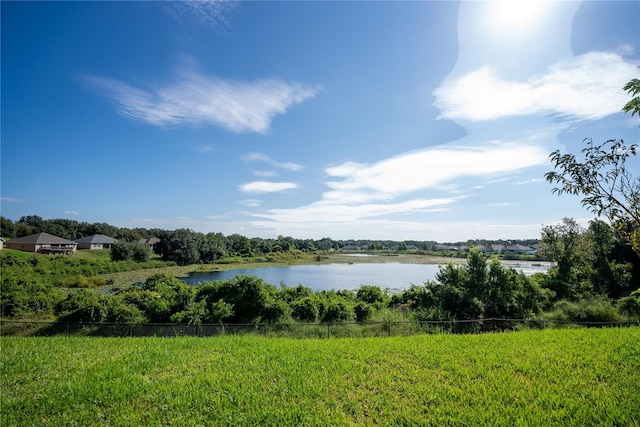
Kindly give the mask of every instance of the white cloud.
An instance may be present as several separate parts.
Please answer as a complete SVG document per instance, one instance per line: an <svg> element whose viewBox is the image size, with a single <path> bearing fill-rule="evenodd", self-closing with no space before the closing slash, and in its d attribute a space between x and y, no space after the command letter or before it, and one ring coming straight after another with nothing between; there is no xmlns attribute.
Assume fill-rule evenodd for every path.
<svg viewBox="0 0 640 427"><path fill-rule="evenodd" d="M278 162L273 159L267 155L263 153L256 152L252 152L243 156L242 159L249 162L264 162L278 168L294 171L299 171L303 169L303 166L295 163L289 162Z"/></svg>
<svg viewBox="0 0 640 427"><path fill-rule="evenodd" d="M375 203L353 205L343 204L336 204L326 201L321 201L293 209L271 209L264 213L257 213L253 216L288 224L297 223L314 224L319 220L325 223L355 222L367 218L393 214L400 214L437 211L442 211L442 207L452 203L460 198L454 197L449 198L429 199L417 199L391 204L373 204Z"/></svg>
<svg viewBox="0 0 640 427"><path fill-rule="evenodd" d="M446 83L435 91L436 100L435 105L441 110L443 118L476 121L492 120L504 117L537 114L556 114L582 120L595 120L620 111L620 106L624 104L628 98L621 89L623 85L637 74L637 65L625 61L618 54L600 52L592 52L566 59L549 67L546 74L533 76L525 81L506 81L501 79L498 71L488 66L473 71L454 81Z"/></svg>
<svg viewBox="0 0 640 427"><path fill-rule="evenodd" d="M509 173L528 167L544 164L548 161L548 150L535 143L537 137L524 141L514 142L496 141L477 147L462 146L452 147L440 146L404 154L372 164L349 162L327 168L329 192L324 193L321 200L292 209L272 209L252 214L257 220L252 223L255 227L274 230L287 235L310 235L309 224L326 234L346 236L350 230L356 236L374 235L376 226L384 227L386 236L392 235L395 227L406 226L405 230L426 228L409 221L398 220L398 215L424 215L451 210L453 205L468 196L456 190L453 180L464 178ZM441 197L429 197L424 194L445 192L449 195ZM398 200L417 191L422 191L419 196L403 200Z"/></svg>
<svg viewBox="0 0 640 427"><path fill-rule="evenodd" d="M239 186L240 191L250 193L265 193L278 192L298 188L298 186L296 183L288 182L279 182L257 181L247 183Z"/></svg>
<svg viewBox="0 0 640 427"><path fill-rule="evenodd" d="M523 168L548 163L548 151L530 141L513 142L495 141L481 146L437 147L403 154L374 164L361 164L350 162L329 168L325 171L330 177L339 179L326 183L332 189L323 196L327 200L348 203L361 203L373 200L390 200L400 195L419 190L438 187L444 188L443 184L460 177L479 176L487 176L498 173L512 172Z"/></svg>
<svg viewBox="0 0 640 427"><path fill-rule="evenodd" d="M184 221L188 221L192 219L191 217L185 216L179 216L175 218L178 220Z"/></svg>
<svg viewBox="0 0 640 427"><path fill-rule="evenodd" d="M0 201L5 202L22 202L26 201L24 199L9 197L0 197Z"/></svg>
<svg viewBox="0 0 640 427"><path fill-rule="evenodd" d="M176 80L163 86L159 85L146 89L142 89L114 79L92 75L87 75L82 78L89 88L110 100L121 115L157 126L202 125L215 125L234 132L248 132L267 133L270 127L271 121L276 115L283 114L291 107L315 96L319 92L319 88L297 83L289 83L276 79L267 79L250 82L220 79L216 77L204 76L193 70L183 69Z"/></svg>
<svg viewBox="0 0 640 427"><path fill-rule="evenodd" d="M79 214L79 212L74 210L67 210L66 209L65 214L69 215L78 216Z"/></svg>

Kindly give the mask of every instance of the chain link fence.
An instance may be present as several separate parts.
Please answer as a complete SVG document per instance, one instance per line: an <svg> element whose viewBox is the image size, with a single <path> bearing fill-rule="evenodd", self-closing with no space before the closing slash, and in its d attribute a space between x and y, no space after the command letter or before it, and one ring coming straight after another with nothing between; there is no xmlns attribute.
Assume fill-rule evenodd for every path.
<svg viewBox="0 0 640 427"><path fill-rule="evenodd" d="M266 324L134 324L112 323L52 322L0 320L0 336L89 336L112 337L177 337L184 336L207 337L227 335L243 335L250 334L264 336L298 338L323 338L405 336L423 334L452 333L460 334L508 331L524 329L534 329L580 327L619 327L640 326L640 322L584 322L532 319L513 319L492 318L488 319L415 321L411 322L396 322L334 323L321 324L316 323Z"/></svg>

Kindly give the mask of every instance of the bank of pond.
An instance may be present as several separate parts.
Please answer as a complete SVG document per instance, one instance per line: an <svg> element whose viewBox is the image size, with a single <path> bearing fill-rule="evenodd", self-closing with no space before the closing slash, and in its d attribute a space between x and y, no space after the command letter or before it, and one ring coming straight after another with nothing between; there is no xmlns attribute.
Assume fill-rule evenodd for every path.
<svg viewBox="0 0 640 427"><path fill-rule="evenodd" d="M411 264L395 262L373 263L345 263L298 265L250 268L240 268L221 271L196 271L181 279L186 283L192 285L218 280L224 280L240 275L250 275L258 277L268 283L275 285L297 286L302 285L314 291L335 290L356 290L363 285L377 286L384 290L395 293L403 291L413 285L421 285L428 281L436 280L437 274L444 265L438 264ZM503 261L502 265L529 276L535 273L546 273L551 266L551 262Z"/></svg>
<svg viewBox="0 0 640 427"><path fill-rule="evenodd" d="M465 264L440 265L385 263L306 265L238 270L194 274L184 280L168 274L154 274L138 285L73 289L56 286L47 276L37 273L43 268L55 268L41 260L29 259L13 265L3 264L1 304L4 319L47 318L63 324L80 323L156 324L165 323L188 325L222 324L281 325L296 323L335 324L349 322L388 322L461 321L472 319L515 319L594 322L629 322L640 318L639 296L622 287L603 288L587 281L574 284L560 280L555 266L539 264L520 265L518 270L494 258L488 261L480 252L472 251ZM532 273L525 268L550 268L547 273Z"/></svg>

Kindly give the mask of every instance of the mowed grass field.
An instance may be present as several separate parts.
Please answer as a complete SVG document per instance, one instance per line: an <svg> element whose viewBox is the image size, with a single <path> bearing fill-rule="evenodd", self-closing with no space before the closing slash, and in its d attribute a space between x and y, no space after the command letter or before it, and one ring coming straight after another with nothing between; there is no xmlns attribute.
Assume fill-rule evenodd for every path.
<svg viewBox="0 0 640 427"><path fill-rule="evenodd" d="M569 329L469 335L428 335L392 338L301 340L250 336L207 338L37 338L1 337L0 409L2 426L162 426L285 426L370 425L613 426L640 425L640 328L615 329Z"/></svg>

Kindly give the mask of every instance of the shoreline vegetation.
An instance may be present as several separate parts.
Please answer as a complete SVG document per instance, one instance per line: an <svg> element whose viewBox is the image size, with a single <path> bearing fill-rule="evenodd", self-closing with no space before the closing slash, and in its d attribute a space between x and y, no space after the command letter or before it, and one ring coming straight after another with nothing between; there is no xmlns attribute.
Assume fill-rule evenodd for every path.
<svg viewBox="0 0 640 427"><path fill-rule="evenodd" d="M640 319L640 296L618 285L621 295L615 299L598 289L587 287L588 282L581 283L582 289L577 287L562 288L554 276L555 265L546 273L534 273L529 276L510 267L497 257L489 258L473 247L463 258L428 255L424 253L290 251L255 257L224 257L213 264L181 265L155 257L143 262L129 260L115 261L107 257L108 250L83 251L80 256L51 256L4 249L0 253L2 268L1 318L5 320L56 323L50 330L58 330L60 325L81 324L171 324L194 325L221 324L279 325L390 322L468 321L486 319L519 319L554 323L577 322L617 324L635 322ZM191 285L179 279L193 272L217 271L316 264L348 264L386 263L439 265L436 277L395 292L362 282L357 289L313 290L305 284L273 284L248 274ZM36 328L19 332L24 335L42 333ZM477 333L493 328L480 323ZM518 329L517 322L500 328Z"/></svg>

